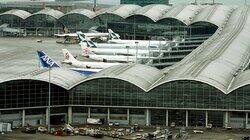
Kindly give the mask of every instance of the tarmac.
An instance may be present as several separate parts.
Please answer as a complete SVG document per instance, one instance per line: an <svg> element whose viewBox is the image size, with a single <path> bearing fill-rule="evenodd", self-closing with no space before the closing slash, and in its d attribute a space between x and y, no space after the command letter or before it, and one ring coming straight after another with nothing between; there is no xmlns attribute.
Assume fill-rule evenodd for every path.
<svg viewBox="0 0 250 140"><path fill-rule="evenodd" d="M189 128L188 133L187 139L185 140L241 140L242 137L246 136L250 136L250 131L246 130L233 129L233 130L218 129L214 129L210 130L203 129L204 133L202 134L197 134L193 133L193 129ZM97 139L92 137L86 136L79 136L81 135L73 136L55 136L51 134L42 133L30 134L23 133L18 130L15 130L15 131L0 135L0 140L70 140L93 140ZM176 128L174 131L173 129L173 140L178 139L174 137L178 131ZM102 140L110 140L115 138L107 137L103 137Z"/></svg>

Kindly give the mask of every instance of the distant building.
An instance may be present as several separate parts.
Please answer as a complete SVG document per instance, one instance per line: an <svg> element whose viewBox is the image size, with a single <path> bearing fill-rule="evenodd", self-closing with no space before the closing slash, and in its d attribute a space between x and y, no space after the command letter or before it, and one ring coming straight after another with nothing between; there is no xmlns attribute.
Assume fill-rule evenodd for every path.
<svg viewBox="0 0 250 140"><path fill-rule="evenodd" d="M142 6L143 6L151 4L169 4L169 0L152 0L154 1L150 0L121 0L121 4L136 4Z"/></svg>

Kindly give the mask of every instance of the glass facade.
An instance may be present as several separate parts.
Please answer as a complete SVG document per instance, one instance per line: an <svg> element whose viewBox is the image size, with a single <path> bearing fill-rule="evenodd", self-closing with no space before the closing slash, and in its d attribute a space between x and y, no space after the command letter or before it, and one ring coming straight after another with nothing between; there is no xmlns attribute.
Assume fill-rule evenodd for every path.
<svg viewBox="0 0 250 140"><path fill-rule="evenodd" d="M177 19L171 18L166 18L155 22L149 18L145 16L141 15L132 15L125 19L118 15L109 13L104 13L97 16L92 19L80 14L75 13L66 15L63 16L58 20L51 16L46 14L41 14L33 15L24 20L22 20L17 17L13 15L9 16L6 15L0 16L0 23L9 23L13 27L21 27L25 28L28 34L38 34L50 36L57 33L62 32L65 26L72 32L79 31L77 30L88 31L91 27L95 26L99 27L97 31L103 32L107 32L107 29L111 29L117 33L120 34L121 38L134 39L132 38L141 39L149 39L152 37L164 37L164 38L172 41L173 37L179 36L184 38L196 35L201 35L212 34L216 31L217 27L215 25L204 22L200 22L189 26L186 26L184 23Z"/></svg>
<svg viewBox="0 0 250 140"><path fill-rule="evenodd" d="M136 4L142 6L148 5L151 4L169 4L169 0L121 0L121 2L119 3L124 4Z"/></svg>
<svg viewBox="0 0 250 140"><path fill-rule="evenodd" d="M63 30L63 24L60 22L55 18L51 16L44 14L39 14L28 17L25 21L26 22L25 24L27 32L32 32L32 31L37 34L40 34L48 36L55 35L53 34L58 33L58 30Z"/></svg>
<svg viewBox="0 0 250 140"><path fill-rule="evenodd" d="M153 37L157 36L159 37L163 37L168 40L174 40L172 39L176 37L185 38L190 38L200 36L210 36L217 30L217 26L203 25L199 25L187 26L182 23L179 21L174 19L170 19L165 22L161 21L156 23L153 22L147 18L143 19L141 22L136 20L141 19L137 17L135 22L134 20L135 16L134 16L129 18L124 22L110 21L107 23L107 27L106 26L106 24L99 24L104 27L99 29L101 30L99 31L103 31L107 28L108 28L112 29L115 32L120 34L121 37L126 38L147 39L149 39L149 37ZM142 16L137 16L141 17L142 19Z"/></svg>
<svg viewBox="0 0 250 140"><path fill-rule="evenodd" d="M72 111L76 118L74 122L78 122L84 123L88 112L88 107L90 107L90 116L96 118L102 118L104 123L108 123L108 111L110 114L110 119L114 121L120 120L121 123L128 124L138 123L144 125L146 121L146 108L150 108L150 123L153 125L166 125L166 109L168 109L168 123L169 125L174 122L176 126L186 126L186 115L188 115L188 126L205 126L206 114L206 110L215 110L213 111L208 111L208 123L212 123L214 127L222 127L225 123L225 110L232 111L230 117L230 123L235 127L244 127L244 110L250 110L250 86L245 86L238 89L227 95L221 92L212 86L196 81L176 81L163 84L147 92L145 92L140 88L126 81L109 78L101 78L84 82L76 86L70 90L66 90L58 86L51 84L51 105L55 107L51 108L51 112L57 119L56 113L65 120L68 110L67 106L73 106ZM27 115L46 114L44 109L38 110L32 108L34 107L43 108L47 106L48 96L48 83L46 82L33 80L15 80L2 83L0 86L0 109L7 109L7 111L1 111L1 114L11 114L11 109L30 108L25 110ZM127 116L128 111L130 115L129 123ZM243 112L233 112L240 109ZM80 118L84 116L84 120ZM101 108L96 106L102 106Z"/></svg>
<svg viewBox="0 0 250 140"><path fill-rule="evenodd" d="M87 32L93 25L94 27L94 22L92 22L92 20L87 17L83 15L74 13L75 14L69 14L64 16L59 19L60 22L69 29L70 29L70 32L75 32L81 30L84 32Z"/></svg>
<svg viewBox="0 0 250 140"><path fill-rule="evenodd" d="M85 82L78 85L69 91L55 85L51 84L51 100L52 105L76 105L80 106L85 105L115 106L134 107L158 107L184 109L211 109L244 110L250 110L250 94L249 96L250 86L245 86L227 95L221 92L212 86L202 83L194 81L177 81L164 84L157 87L147 93L138 87L128 82L118 79L102 78ZM15 80L0 84L0 109L11 108L33 107L46 106L48 98L48 83L46 82L31 80ZM119 110L122 114L126 114L126 109L124 110Z"/></svg>
<svg viewBox="0 0 250 140"><path fill-rule="evenodd" d="M46 82L31 80L14 80L16 81L11 81L0 84L0 109L16 108L31 107L47 106L48 96L48 83ZM51 84L51 105L68 105L68 91L58 86Z"/></svg>
<svg viewBox="0 0 250 140"><path fill-rule="evenodd" d="M161 85L150 91L146 93L138 87L128 82L122 80L114 79L96 79L84 83L77 86L70 91L70 103L74 105L94 105L113 106L148 107L159 107L184 109L188 108L193 109L213 109L246 110L250 110L250 96L247 91L250 91L249 87L245 87L238 90L228 95L223 93L217 89L209 85L202 83L194 81L177 81L168 83Z"/></svg>
<svg viewBox="0 0 250 140"><path fill-rule="evenodd" d="M108 22L113 21L124 21L124 19L118 15L109 13L104 13L106 14L101 14L95 17L93 20L97 23L101 25L106 25Z"/></svg>
<svg viewBox="0 0 250 140"><path fill-rule="evenodd" d="M13 15L1 15L0 18L0 25L5 24L5 23L9 24L9 27L16 27L21 28L25 27L25 20L17 16Z"/></svg>

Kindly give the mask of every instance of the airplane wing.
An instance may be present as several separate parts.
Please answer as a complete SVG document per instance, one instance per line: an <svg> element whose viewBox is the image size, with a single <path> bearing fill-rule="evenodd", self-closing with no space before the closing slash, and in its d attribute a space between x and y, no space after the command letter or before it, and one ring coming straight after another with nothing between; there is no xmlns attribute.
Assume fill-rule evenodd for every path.
<svg viewBox="0 0 250 140"><path fill-rule="evenodd" d="M69 69L77 72L78 72L87 76L94 74L104 69L90 69L76 68L71 68Z"/></svg>
<svg viewBox="0 0 250 140"><path fill-rule="evenodd" d="M5 23L1 25L0 24L0 28L5 28L9 26L9 24Z"/></svg>
<svg viewBox="0 0 250 140"><path fill-rule="evenodd" d="M75 33L71 33L69 34L54 34L55 36L60 37L77 37L77 34Z"/></svg>

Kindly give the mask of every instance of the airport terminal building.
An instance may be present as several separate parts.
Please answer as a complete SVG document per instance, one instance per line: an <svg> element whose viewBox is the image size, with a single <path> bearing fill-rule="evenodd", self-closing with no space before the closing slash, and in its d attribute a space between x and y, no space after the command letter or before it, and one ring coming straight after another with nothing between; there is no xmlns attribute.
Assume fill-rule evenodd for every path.
<svg viewBox="0 0 250 140"><path fill-rule="evenodd" d="M122 124L157 125L171 126L174 122L176 126L207 126L209 123L216 127L249 128L250 96L249 64L250 60L249 51L250 11L249 6L244 6L236 8L218 5L203 7L196 12L189 7L197 7L193 5L186 8L174 8L165 16L172 21L183 23L187 25L196 24L214 26L218 27L215 33L188 55L178 63L160 70L149 66L138 64L130 64L111 67L89 77L85 77L75 72L63 69L54 69L50 70L51 76L49 79L49 70L43 69L26 69L26 65L15 66L21 58L3 59L3 65L0 66L6 69L0 69L0 121L5 122L10 122L15 126L21 122L24 126L26 122L33 125L42 124L47 124L48 117L48 101L49 83L51 83L51 122L56 124L67 122L73 124L79 124L86 123L86 118L100 118L104 120L104 123L113 122L118 122ZM28 50L20 53L30 55ZM24 60L35 61L25 57ZM179 14L184 10L186 12ZM10 63L15 65L6 65ZM4 61L8 59L8 63ZM13 53L10 49L10 54Z"/></svg>

